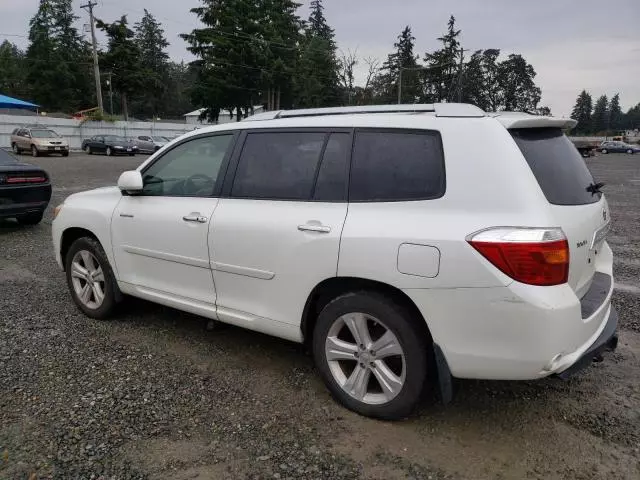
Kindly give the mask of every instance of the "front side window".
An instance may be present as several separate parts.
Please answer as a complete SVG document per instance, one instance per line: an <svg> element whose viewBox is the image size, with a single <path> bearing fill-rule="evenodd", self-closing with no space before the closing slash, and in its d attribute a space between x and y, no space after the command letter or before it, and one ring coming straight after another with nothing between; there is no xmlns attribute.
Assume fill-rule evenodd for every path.
<svg viewBox="0 0 640 480"><path fill-rule="evenodd" d="M356 132L350 178L349 200L359 202L366 201L375 202L432 199L441 197L445 190L445 179L444 158L440 133L433 131L389 131L362 130Z"/></svg>
<svg viewBox="0 0 640 480"><path fill-rule="evenodd" d="M239 161L231 193L232 197L263 199L296 200L307 200L311 198L315 178L326 134L321 132L259 132L248 134Z"/></svg>
<svg viewBox="0 0 640 480"><path fill-rule="evenodd" d="M150 166L143 174L143 195L156 196L191 196L200 197L213 195L223 161L232 143L233 135L224 135L196 138L181 144L167 152Z"/></svg>

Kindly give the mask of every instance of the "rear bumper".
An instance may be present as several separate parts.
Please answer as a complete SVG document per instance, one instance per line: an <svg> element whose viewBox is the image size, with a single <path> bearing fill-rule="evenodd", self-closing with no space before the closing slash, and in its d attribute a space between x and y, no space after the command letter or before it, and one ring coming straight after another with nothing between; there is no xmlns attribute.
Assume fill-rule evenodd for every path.
<svg viewBox="0 0 640 480"><path fill-rule="evenodd" d="M611 307L608 319L603 330L598 337L580 357L569 367L558 374L559 377L566 380L581 370L586 368L595 360L599 359L604 351L613 351L617 348L618 342L617 330L618 322L618 316L615 309Z"/></svg>
<svg viewBox="0 0 640 480"><path fill-rule="evenodd" d="M52 189L49 183L44 185L36 185L4 187L0 187L0 217L12 217L23 214L44 211L47 207L51 197Z"/></svg>
<svg viewBox="0 0 640 480"><path fill-rule="evenodd" d="M614 285L607 273L608 282L605 287L591 290L591 294L579 300L568 284L551 287L534 287L514 283L506 287L430 290L414 289L404 290L421 311L429 327L434 341L440 348L452 375L459 378L502 380L530 380L557 374L567 377L586 365L606 348L615 346L615 330L618 317L610 304ZM591 295L597 295L597 301L590 303Z"/></svg>

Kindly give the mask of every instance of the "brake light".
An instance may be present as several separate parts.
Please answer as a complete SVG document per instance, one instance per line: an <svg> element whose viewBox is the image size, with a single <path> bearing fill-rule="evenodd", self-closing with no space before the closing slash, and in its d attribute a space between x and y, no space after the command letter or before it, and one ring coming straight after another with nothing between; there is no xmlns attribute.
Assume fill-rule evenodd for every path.
<svg viewBox="0 0 640 480"><path fill-rule="evenodd" d="M40 176L35 176L31 177L9 177L5 180L7 184L30 183L42 183L46 182L46 177Z"/></svg>
<svg viewBox="0 0 640 480"><path fill-rule="evenodd" d="M519 282L532 285L547 286L562 284L567 282L569 269L569 247L566 237L560 228L512 228L498 227L481 231L468 237L466 241L502 272Z"/></svg>

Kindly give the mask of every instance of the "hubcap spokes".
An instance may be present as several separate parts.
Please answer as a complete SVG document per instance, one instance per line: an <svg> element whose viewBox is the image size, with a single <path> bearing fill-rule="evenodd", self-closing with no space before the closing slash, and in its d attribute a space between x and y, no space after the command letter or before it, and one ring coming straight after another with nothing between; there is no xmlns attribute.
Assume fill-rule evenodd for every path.
<svg viewBox="0 0 640 480"><path fill-rule="evenodd" d="M105 296L105 277L101 266L93 254L86 250L81 250L75 254L71 266L71 277L74 290L79 300L87 307L93 309L99 308L103 303Z"/></svg>
<svg viewBox="0 0 640 480"><path fill-rule="evenodd" d="M336 320L330 329L325 344L325 353L331 373L338 384L352 397L366 404L384 404L396 397L401 391L405 381L406 371L406 364L403 350L396 335L379 320L364 313L355 312L343 315Z"/></svg>

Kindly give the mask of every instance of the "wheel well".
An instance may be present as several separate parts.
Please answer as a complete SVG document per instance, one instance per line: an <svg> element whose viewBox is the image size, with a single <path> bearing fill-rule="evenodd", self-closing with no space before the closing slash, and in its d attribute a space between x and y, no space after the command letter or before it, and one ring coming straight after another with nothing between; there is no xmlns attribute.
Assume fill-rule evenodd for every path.
<svg viewBox="0 0 640 480"><path fill-rule="evenodd" d="M65 258L68 251L72 244L78 239L84 237L90 237L95 239L99 241L95 235L91 231L81 228L75 227L66 229L63 233L61 243L60 251L63 265L63 269L65 265Z"/></svg>
<svg viewBox="0 0 640 480"><path fill-rule="evenodd" d="M413 301L401 290L388 284L367 279L351 277L333 277L322 282L315 287L307 299L303 313L301 327L304 343L309 347L316 321L319 314L328 303L337 297L346 293L356 291L372 291L388 297L396 303L406 309L409 314L409 318L413 319L416 325L423 334L425 341L431 342L431 336L426 321Z"/></svg>

